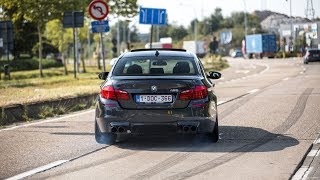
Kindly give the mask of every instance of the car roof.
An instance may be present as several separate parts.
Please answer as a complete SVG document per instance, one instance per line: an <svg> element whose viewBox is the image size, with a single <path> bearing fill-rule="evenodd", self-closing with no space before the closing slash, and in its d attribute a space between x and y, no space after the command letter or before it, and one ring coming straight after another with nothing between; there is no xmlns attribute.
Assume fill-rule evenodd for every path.
<svg viewBox="0 0 320 180"><path fill-rule="evenodd" d="M129 52L124 53L122 57L128 57L145 56L157 56L161 57L166 56L182 56L192 58L196 57L195 56L194 54L183 49L136 49Z"/></svg>

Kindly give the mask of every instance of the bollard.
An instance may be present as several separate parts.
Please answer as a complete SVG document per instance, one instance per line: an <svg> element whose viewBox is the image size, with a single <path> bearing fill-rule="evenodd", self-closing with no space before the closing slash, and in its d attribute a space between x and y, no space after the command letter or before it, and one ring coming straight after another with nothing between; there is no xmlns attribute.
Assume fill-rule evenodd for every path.
<svg viewBox="0 0 320 180"><path fill-rule="evenodd" d="M5 78L7 75L9 80L10 80L10 65L9 64L5 64L4 67L4 74Z"/></svg>

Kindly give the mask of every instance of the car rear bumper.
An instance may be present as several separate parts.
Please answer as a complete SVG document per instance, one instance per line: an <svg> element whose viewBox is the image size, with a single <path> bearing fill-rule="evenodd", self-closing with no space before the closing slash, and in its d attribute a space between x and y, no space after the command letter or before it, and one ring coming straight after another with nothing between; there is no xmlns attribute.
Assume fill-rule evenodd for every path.
<svg viewBox="0 0 320 180"><path fill-rule="evenodd" d="M144 122L136 123L138 122L120 121L109 121L103 118L96 118L97 122L100 128L101 132L108 132L118 134L150 134L173 133L185 133L189 134L204 133L212 133L215 126L214 126L216 122L211 119L207 119L187 120L187 119L174 122L157 122L159 123L153 122Z"/></svg>
<svg viewBox="0 0 320 180"><path fill-rule="evenodd" d="M184 109L164 110L131 110L123 109L119 107L112 107L114 108L100 106L100 108L97 108L96 115L96 120L101 132L108 132L120 134L120 133L131 134L162 133L160 132L169 133L212 133L215 126L217 113L215 108L210 108L209 103L205 106L201 107L188 107Z"/></svg>
<svg viewBox="0 0 320 180"><path fill-rule="evenodd" d="M308 58L304 60L308 62L313 62L320 61L320 58Z"/></svg>

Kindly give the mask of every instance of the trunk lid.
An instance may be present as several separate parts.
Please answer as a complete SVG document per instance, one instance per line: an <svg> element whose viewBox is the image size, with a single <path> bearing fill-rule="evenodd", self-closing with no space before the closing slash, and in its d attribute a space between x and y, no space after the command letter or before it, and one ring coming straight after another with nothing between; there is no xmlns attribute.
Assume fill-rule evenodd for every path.
<svg viewBox="0 0 320 180"><path fill-rule="evenodd" d="M118 100L121 107L125 109L179 109L186 108L191 100L179 100L179 93L186 90L191 89L198 83L194 76L187 77L183 77L179 76L175 77L150 77L147 78L142 76L136 77L129 76L131 77L121 77L114 78L112 84L115 89L119 89L128 92L130 99L128 100Z"/></svg>

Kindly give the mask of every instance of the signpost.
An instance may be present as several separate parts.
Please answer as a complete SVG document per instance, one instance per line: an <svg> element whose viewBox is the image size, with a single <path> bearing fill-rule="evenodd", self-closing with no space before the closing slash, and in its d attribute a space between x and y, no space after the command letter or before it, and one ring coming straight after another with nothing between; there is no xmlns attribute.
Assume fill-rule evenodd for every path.
<svg viewBox="0 0 320 180"><path fill-rule="evenodd" d="M14 48L14 40L13 29L13 25L12 21L0 21L0 50L1 50L6 53L8 64L5 65L4 70L8 70L3 74L6 76L8 76L9 81L10 79L10 71L8 71L10 67L9 65L10 57L10 53ZM0 80L1 78L1 66L0 68Z"/></svg>
<svg viewBox="0 0 320 180"><path fill-rule="evenodd" d="M107 21L93 21L92 23L91 21L92 32L95 33L109 32L110 28L109 27L109 22Z"/></svg>
<svg viewBox="0 0 320 180"><path fill-rule="evenodd" d="M166 25L166 9L147 8L142 8L141 6L139 16L139 23L142 24L160 25Z"/></svg>
<svg viewBox="0 0 320 180"><path fill-rule="evenodd" d="M89 13L91 17L97 20L99 20L99 21L104 19L108 15L109 11L108 5L104 1L100 0L95 0L91 2L89 6Z"/></svg>
<svg viewBox="0 0 320 180"><path fill-rule="evenodd" d="M103 61L103 70L106 71L105 63L103 39L103 32L108 32L109 30L109 26L108 21L101 21L106 18L109 12L109 8L106 2L101 0L95 0L91 2L88 9L89 11L90 16L99 21L91 22L93 34L94 33L100 33L101 52L102 59Z"/></svg>
<svg viewBox="0 0 320 180"><path fill-rule="evenodd" d="M150 48L152 48L152 43L153 29L153 25L166 25L166 9L147 8L142 8L141 6L139 13L139 23L142 24L151 24L151 28L150 43Z"/></svg>
<svg viewBox="0 0 320 180"><path fill-rule="evenodd" d="M3 48L4 52L6 53L8 62L9 62L9 60L10 50L11 52L14 48L13 24L12 21L0 21L0 38L2 39L2 43L0 43L0 48Z"/></svg>
<svg viewBox="0 0 320 180"><path fill-rule="evenodd" d="M63 17L63 28L76 28L83 27L84 23L84 12L80 11L66 11L68 12L64 12Z"/></svg>
<svg viewBox="0 0 320 180"><path fill-rule="evenodd" d="M77 59L76 52L77 48L76 43L76 37L75 28L82 27L83 27L84 16L84 12L80 11L67 11L69 12L64 12L63 19L63 28L73 28L74 50L74 77L76 80L77 64Z"/></svg>

